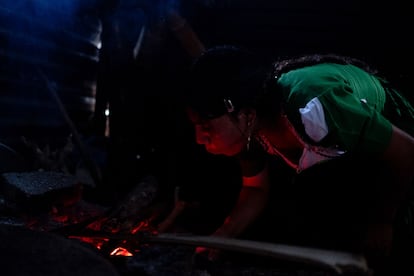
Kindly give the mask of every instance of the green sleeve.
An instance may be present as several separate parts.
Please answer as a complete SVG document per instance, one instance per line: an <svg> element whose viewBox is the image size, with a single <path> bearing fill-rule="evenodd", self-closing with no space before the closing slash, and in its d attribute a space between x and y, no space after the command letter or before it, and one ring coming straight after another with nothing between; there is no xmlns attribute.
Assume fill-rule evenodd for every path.
<svg viewBox="0 0 414 276"><path fill-rule="evenodd" d="M352 94L342 89L334 89L324 93L318 97L324 109L326 122L328 126L330 138L339 146L345 150L360 150L364 152L378 153L385 150L391 138L392 130L391 123L375 109L364 101L356 97Z"/></svg>

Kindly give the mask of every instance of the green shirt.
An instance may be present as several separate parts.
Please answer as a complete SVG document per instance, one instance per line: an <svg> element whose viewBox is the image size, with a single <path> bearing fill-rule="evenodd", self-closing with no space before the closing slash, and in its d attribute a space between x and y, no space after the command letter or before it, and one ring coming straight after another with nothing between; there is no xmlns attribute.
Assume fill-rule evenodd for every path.
<svg viewBox="0 0 414 276"><path fill-rule="evenodd" d="M344 151L359 150L372 153L379 153L385 150L391 138L392 129L391 124L382 114L385 103L385 91L376 77L352 65L345 65L325 63L293 70L281 75L277 82L282 86L286 103L286 114L297 132L305 141L320 146L334 147ZM303 119L300 110L306 106L313 99L318 101L322 107L326 126L328 131L322 140L316 141L310 138L303 124Z"/></svg>

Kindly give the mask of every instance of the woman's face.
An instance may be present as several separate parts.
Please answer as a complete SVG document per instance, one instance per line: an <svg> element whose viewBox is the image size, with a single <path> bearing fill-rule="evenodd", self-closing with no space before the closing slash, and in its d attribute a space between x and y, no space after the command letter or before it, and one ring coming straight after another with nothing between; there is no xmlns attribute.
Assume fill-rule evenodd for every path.
<svg viewBox="0 0 414 276"><path fill-rule="evenodd" d="M231 114L227 113L221 116L211 119L206 120L200 119L196 112L188 111L189 118L194 125L196 142L201 145L204 145L206 151L212 154L232 156L236 155L245 148L247 141L246 122L243 122L243 117Z"/></svg>

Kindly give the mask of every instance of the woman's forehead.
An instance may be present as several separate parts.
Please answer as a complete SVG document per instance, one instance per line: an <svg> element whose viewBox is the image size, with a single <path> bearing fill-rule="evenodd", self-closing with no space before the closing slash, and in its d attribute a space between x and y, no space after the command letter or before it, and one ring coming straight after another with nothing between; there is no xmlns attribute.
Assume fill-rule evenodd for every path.
<svg viewBox="0 0 414 276"><path fill-rule="evenodd" d="M200 121L202 121L199 113L194 110L190 108L187 108L186 111L187 115L189 118L191 122L196 123Z"/></svg>
<svg viewBox="0 0 414 276"><path fill-rule="evenodd" d="M196 111L190 108L187 109L187 114L190 120L193 124L196 124L217 123L223 120L226 116L225 115L227 114L218 115L220 116L215 116L210 118L203 116L202 116Z"/></svg>
<svg viewBox="0 0 414 276"><path fill-rule="evenodd" d="M210 118L208 116L204 116L199 112L191 108L187 108L186 111L189 118L193 123L204 123L214 118Z"/></svg>

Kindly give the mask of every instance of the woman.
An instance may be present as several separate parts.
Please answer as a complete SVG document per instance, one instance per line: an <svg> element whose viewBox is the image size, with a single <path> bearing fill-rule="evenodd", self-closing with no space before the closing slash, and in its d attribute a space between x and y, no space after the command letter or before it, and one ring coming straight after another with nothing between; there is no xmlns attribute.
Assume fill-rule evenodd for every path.
<svg viewBox="0 0 414 276"><path fill-rule="evenodd" d="M213 235L229 237L241 236L260 216L269 203L270 190L279 185L292 185L290 191L295 203L284 211L297 215L296 219L290 216L289 221L305 242L331 247L363 251L373 255L388 256L392 249L393 229L397 214L407 200L414 174L414 108L382 78L358 60L332 55L311 55L277 62L269 66L246 51L230 46L219 46L208 50L196 60L191 70L188 115L195 128L196 141L211 153L239 158L243 175L243 186L237 203L223 224ZM269 161L273 159L283 159L293 173L288 181L269 180L281 172L282 167L270 169Z"/></svg>

